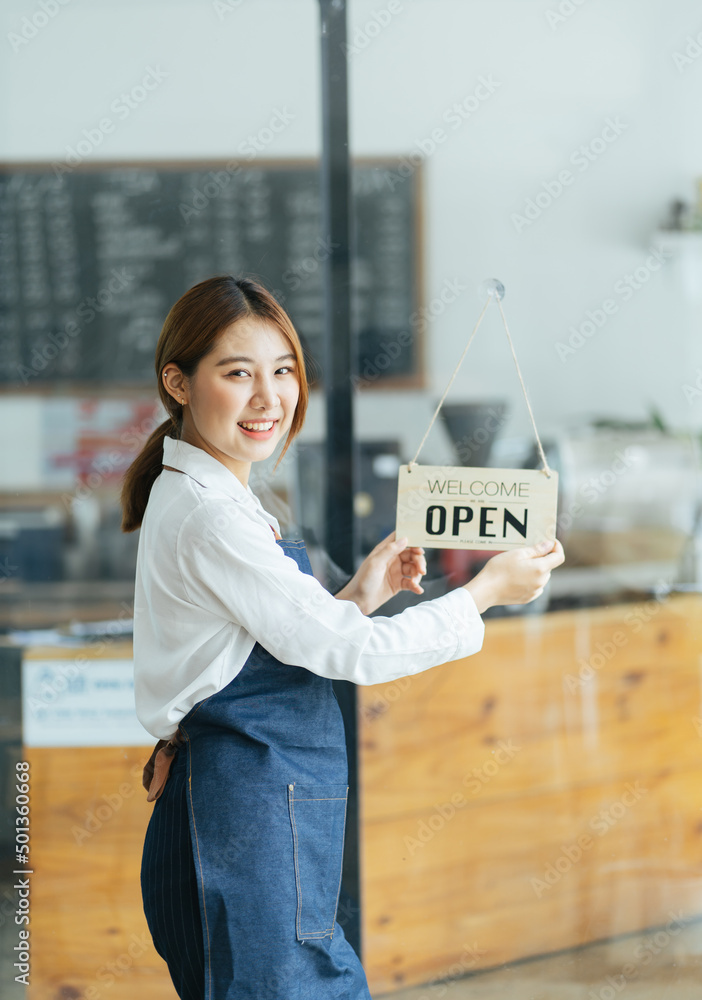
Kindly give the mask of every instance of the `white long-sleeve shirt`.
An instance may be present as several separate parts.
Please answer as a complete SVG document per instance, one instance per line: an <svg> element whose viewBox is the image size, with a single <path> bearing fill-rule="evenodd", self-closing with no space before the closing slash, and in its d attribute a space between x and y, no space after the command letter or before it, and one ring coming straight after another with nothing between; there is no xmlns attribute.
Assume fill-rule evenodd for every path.
<svg viewBox="0 0 702 1000"><path fill-rule="evenodd" d="M283 663L301 666L319 675L366 685L390 681L480 651L485 627L469 592L462 587L389 617L364 615L354 602L334 598L315 577L303 572L276 542L271 526L279 533L278 520L264 510L253 491L211 455L190 444L165 437L162 463L180 471L163 470L153 485L140 532L136 574L134 625L134 663L136 710L142 725L157 738L170 738L186 713L199 701L224 688L242 669L256 641Z"/></svg>

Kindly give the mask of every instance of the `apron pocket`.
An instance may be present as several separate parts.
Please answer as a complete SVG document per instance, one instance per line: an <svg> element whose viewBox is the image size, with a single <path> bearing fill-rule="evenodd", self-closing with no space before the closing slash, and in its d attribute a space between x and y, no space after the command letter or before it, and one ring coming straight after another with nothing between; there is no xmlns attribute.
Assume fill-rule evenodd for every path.
<svg viewBox="0 0 702 1000"><path fill-rule="evenodd" d="M348 789L346 785L292 785L288 786L288 800L293 839L295 875L297 894L296 935L299 941L328 937L332 937L336 915L341 881L345 823Z"/></svg>

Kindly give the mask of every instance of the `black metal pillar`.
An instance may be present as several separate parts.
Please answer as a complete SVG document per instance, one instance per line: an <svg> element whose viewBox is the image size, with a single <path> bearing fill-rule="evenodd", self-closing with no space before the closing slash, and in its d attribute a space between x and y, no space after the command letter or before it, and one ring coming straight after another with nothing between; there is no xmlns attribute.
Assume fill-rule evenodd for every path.
<svg viewBox="0 0 702 1000"><path fill-rule="evenodd" d="M321 26L321 66L323 142L321 172L323 235L332 249L324 262L324 316L325 320L324 385L326 404L326 459L325 546L331 558L344 570L353 574L355 567L355 547L353 506L354 486L353 396L351 379L355 356L351 332L350 288L351 188L348 136L348 105L346 39L346 0L320 0ZM349 764L349 793L341 899L337 918L350 942L360 955L360 906L357 765L356 686L346 682L335 682L335 690L344 717Z"/></svg>

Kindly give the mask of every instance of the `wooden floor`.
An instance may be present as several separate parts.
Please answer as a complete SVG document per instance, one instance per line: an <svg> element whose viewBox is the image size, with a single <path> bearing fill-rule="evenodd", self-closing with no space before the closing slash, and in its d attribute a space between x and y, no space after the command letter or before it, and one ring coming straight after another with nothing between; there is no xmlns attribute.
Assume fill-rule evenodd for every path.
<svg viewBox="0 0 702 1000"><path fill-rule="evenodd" d="M663 928L625 937L603 944L594 944L552 956L515 963L507 967L454 979L435 980L422 986L386 995L394 1000L529 1000L611 1000L622 995L627 1000L699 1000L702 992L702 923L697 922L671 934ZM374 1000L382 995L375 993Z"/></svg>

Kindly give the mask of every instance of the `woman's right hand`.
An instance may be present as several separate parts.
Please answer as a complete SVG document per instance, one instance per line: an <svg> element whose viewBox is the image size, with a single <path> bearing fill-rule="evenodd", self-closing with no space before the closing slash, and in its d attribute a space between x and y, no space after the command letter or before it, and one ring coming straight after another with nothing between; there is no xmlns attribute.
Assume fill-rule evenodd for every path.
<svg viewBox="0 0 702 1000"><path fill-rule="evenodd" d="M529 603L541 594L550 577L551 570L564 562L565 556L561 543L557 540L553 542L543 542L536 546L522 548L500 553L491 558L481 571L463 587L471 593L480 615L491 606Z"/></svg>

